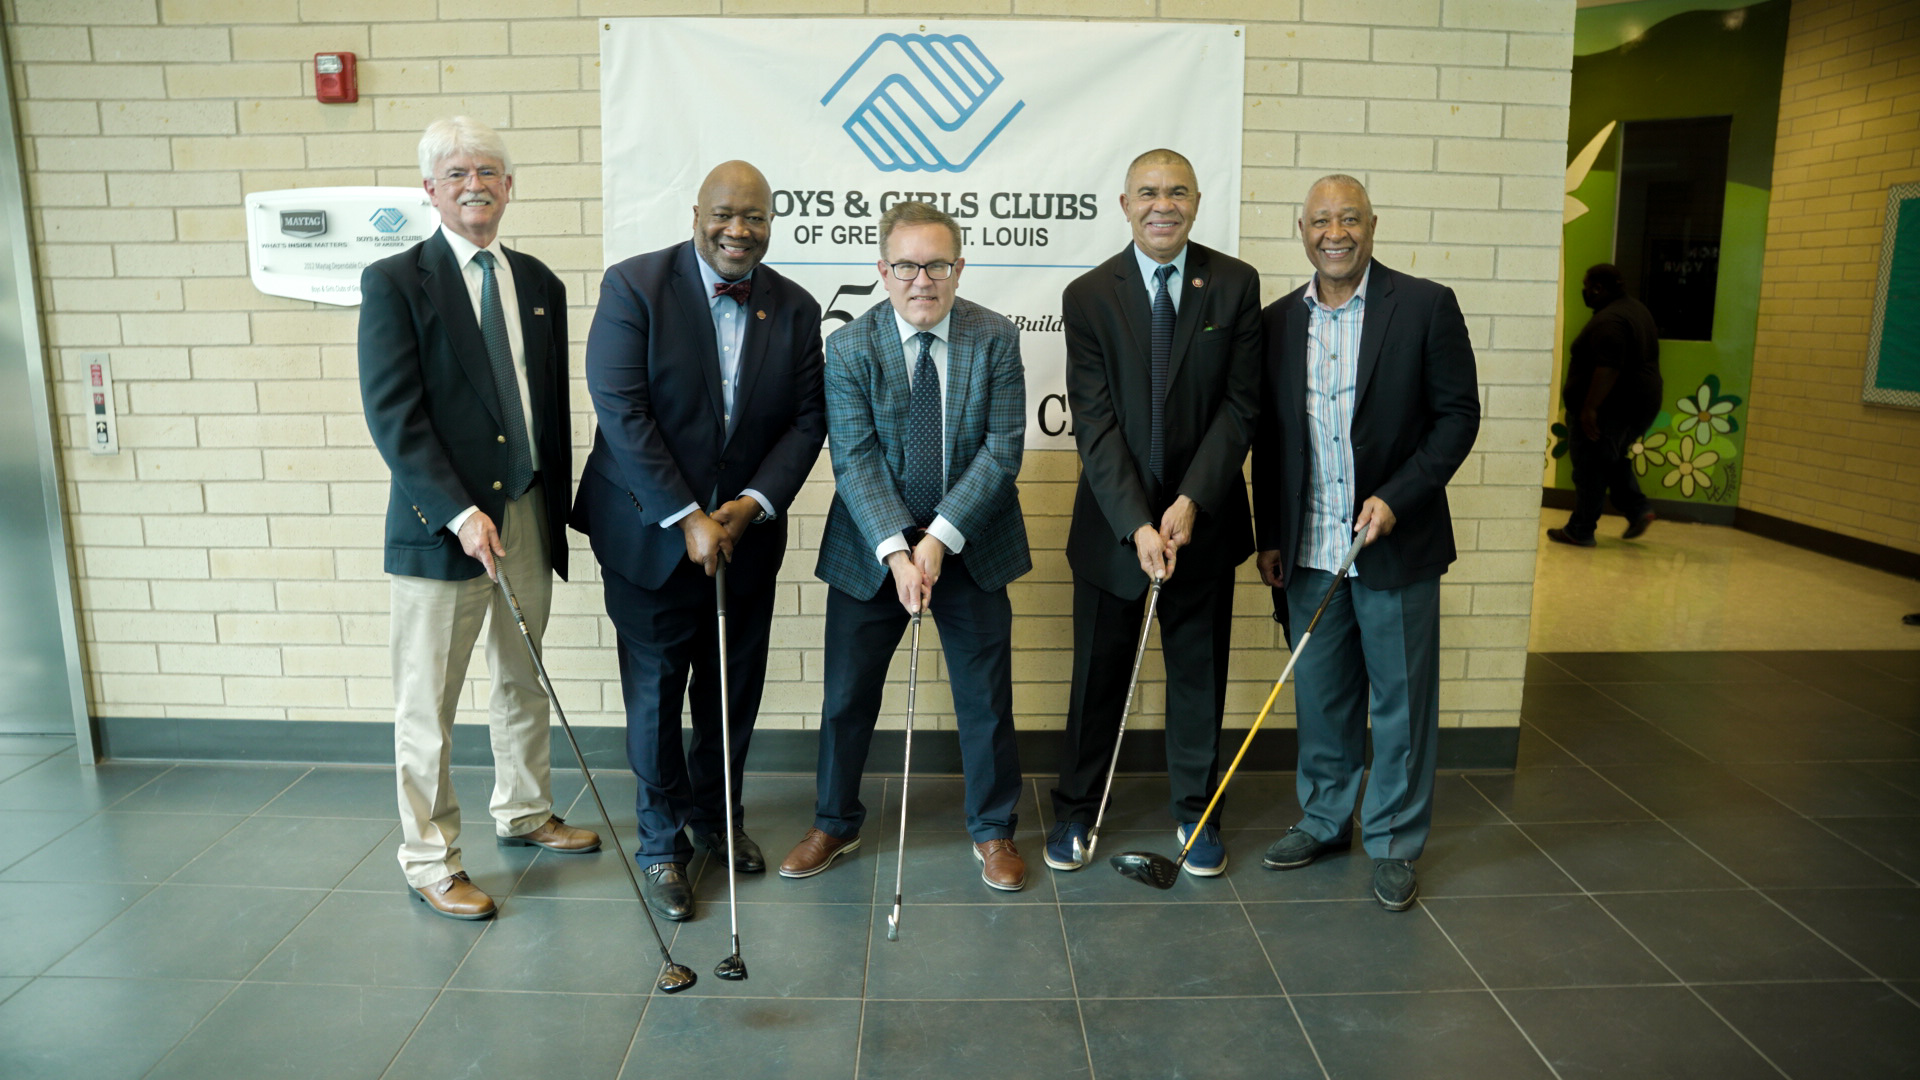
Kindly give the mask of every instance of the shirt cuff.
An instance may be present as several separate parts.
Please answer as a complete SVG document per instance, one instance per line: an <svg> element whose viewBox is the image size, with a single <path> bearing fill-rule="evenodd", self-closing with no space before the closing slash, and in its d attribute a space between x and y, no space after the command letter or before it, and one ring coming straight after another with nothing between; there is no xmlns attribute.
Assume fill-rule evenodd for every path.
<svg viewBox="0 0 1920 1080"><path fill-rule="evenodd" d="M478 512L478 506L474 505L469 507L457 515L447 524L446 529L457 536L460 529L471 516Z"/></svg>
<svg viewBox="0 0 1920 1080"><path fill-rule="evenodd" d="M894 533L879 543L875 550L878 560L884 565L889 556L896 552L909 551L910 547L901 533Z"/></svg>
<svg viewBox="0 0 1920 1080"><path fill-rule="evenodd" d="M942 515L937 515L926 532L940 541L952 553L956 554L960 553L965 543L965 538L949 520Z"/></svg>
<svg viewBox="0 0 1920 1080"><path fill-rule="evenodd" d="M762 493L754 489L744 489L741 494L745 497L751 497L760 505L764 519L770 521L776 519L778 515L770 500Z"/></svg>
<svg viewBox="0 0 1920 1080"><path fill-rule="evenodd" d="M698 502L691 502L682 509L661 521L660 527L664 529L676 526L678 522L699 508Z"/></svg>

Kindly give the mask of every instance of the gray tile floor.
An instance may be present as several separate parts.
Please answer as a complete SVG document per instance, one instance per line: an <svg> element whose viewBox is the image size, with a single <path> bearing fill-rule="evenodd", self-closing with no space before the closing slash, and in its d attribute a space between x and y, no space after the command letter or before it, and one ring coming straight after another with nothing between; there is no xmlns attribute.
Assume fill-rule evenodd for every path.
<svg viewBox="0 0 1920 1080"><path fill-rule="evenodd" d="M689 993L650 995L657 959L613 856L565 857L494 846L485 816L486 769L459 775L472 876L504 903L496 921L466 925L432 917L404 896L395 865L390 772L346 767L120 764L82 770L64 741L0 735L0 1077L834 1077L1473 1077L1920 1077L1920 653L1558 654L1530 658L1519 769L1442 776L1418 907L1392 916L1367 899L1367 860L1347 854L1284 875L1260 869L1259 854L1297 815L1290 774L1245 775L1229 793L1229 874L1158 893L1097 867L1062 876L1040 866L1045 780L1028 783L1019 839L1033 866L1026 892L1000 895L983 887L958 824L959 782L925 777L913 783L902 940L884 939L894 866L898 781L871 779L866 848L815 879L741 878L740 911L749 982L724 984L709 974L728 949L723 875L697 864L702 910L671 939L677 957L703 976ZM755 775L746 789L750 829L776 859L808 823L809 778ZM1160 779L1122 778L1102 848L1173 849ZM557 798L582 824L594 817L577 775L557 773ZM608 773L600 786L630 829L632 779Z"/></svg>

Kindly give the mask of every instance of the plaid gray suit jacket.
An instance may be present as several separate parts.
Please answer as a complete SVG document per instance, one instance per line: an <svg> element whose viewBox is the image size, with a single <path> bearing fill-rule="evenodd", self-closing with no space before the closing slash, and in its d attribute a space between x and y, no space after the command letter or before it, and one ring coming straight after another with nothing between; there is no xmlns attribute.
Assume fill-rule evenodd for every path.
<svg viewBox="0 0 1920 1080"><path fill-rule="evenodd" d="M911 384L908 365L890 300L885 299L830 336L825 345L825 383L830 453L837 488L819 551L816 576L860 600L873 597L890 574L873 553L883 538L914 526L902 496ZM1025 428L1025 384L1017 330L1007 318L960 297L951 311L945 402L948 485L936 508L966 538L962 553L968 573L982 589L997 590L1032 568L1016 483L1022 460Z"/></svg>

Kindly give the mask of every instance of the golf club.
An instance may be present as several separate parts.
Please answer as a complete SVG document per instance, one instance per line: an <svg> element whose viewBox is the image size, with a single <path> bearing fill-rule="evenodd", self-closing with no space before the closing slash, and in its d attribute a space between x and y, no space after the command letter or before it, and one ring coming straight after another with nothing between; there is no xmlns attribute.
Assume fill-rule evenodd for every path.
<svg viewBox="0 0 1920 1080"><path fill-rule="evenodd" d="M1075 853L1082 866L1093 858L1119 759L1121 744L1130 714L1141 666L1164 577L1156 576L1151 585L1143 618L1128 689L1116 736L1113 756L1095 819L1088 836L1084 850Z"/></svg>
<svg viewBox="0 0 1920 1080"><path fill-rule="evenodd" d="M917 665L919 652L922 609L917 606L911 617L911 638L905 740L905 758L903 764L899 849L896 868L896 889L892 911L888 919L888 941L898 941L904 867L904 853L907 829L907 801L911 762L911 748L917 689Z"/></svg>
<svg viewBox="0 0 1920 1080"><path fill-rule="evenodd" d="M1194 825L1176 861L1157 853L1141 851L1124 852L1111 856L1110 863L1122 875L1163 890L1170 889L1176 882L1193 846L1265 719L1269 714L1300 656L1304 650L1319 619L1326 609L1342 580L1346 578L1354 560L1366 542L1366 530L1358 534L1345 554L1331 583L1298 641L1293 644L1289 660L1198 822Z"/></svg>
<svg viewBox="0 0 1920 1080"><path fill-rule="evenodd" d="M735 839L733 819L734 799L731 778L733 767L730 745L730 701L727 659L727 563L722 559L716 567L715 577L718 630L719 682L723 760L723 794L725 801L726 855L732 954L720 962L715 969L716 977L729 981L745 981L748 977L748 972L740 953L735 884Z"/></svg>
<svg viewBox="0 0 1920 1080"><path fill-rule="evenodd" d="M635 897L656 939L664 967L656 983L656 989L666 994L674 994L692 987L697 981L695 974L688 968L674 962L643 895L634 872L632 861L626 856L618 838L618 833L602 800L580 747L556 695L537 648L526 625L522 611L503 567L496 561L495 568L498 583L505 594L514 619L533 659L537 674L577 758L584 778L608 831L607 838L612 842L629 878Z"/></svg>

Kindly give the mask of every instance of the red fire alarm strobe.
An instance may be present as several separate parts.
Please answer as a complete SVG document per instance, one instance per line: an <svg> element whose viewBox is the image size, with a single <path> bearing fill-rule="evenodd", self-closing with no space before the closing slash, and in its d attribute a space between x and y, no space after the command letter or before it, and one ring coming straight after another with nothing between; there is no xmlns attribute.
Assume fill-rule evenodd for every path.
<svg viewBox="0 0 1920 1080"><path fill-rule="evenodd" d="M321 103L356 103L358 98L355 54L350 52L322 52L314 55L314 77L317 100Z"/></svg>

